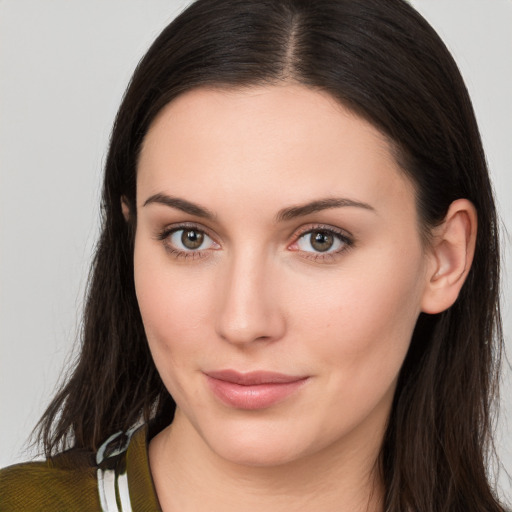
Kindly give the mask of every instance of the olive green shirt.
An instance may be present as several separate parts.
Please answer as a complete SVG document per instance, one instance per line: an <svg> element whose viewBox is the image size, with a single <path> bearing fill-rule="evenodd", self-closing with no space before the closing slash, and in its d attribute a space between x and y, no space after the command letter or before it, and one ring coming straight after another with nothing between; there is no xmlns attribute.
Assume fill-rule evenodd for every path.
<svg viewBox="0 0 512 512"><path fill-rule="evenodd" d="M42 511L63 512L102 511L98 487L98 467L95 453L77 450L70 450L45 461L18 464L0 470L0 512L22 512ZM150 473L147 446L147 428L143 427L136 431L129 441L128 447L123 456L123 467L125 463L132 512L161 511Z"/></svg>

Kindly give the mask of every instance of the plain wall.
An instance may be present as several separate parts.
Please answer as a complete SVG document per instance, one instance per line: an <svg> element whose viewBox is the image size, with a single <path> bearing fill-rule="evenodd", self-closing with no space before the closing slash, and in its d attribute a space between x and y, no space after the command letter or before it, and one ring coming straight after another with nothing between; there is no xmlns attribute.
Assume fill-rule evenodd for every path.
<svg viewBox="0 0 512 512"><path fill-rule="evenodd" d="M0 0L0 467L27 459L33 453L22 449L27 437L48 403L77 339L83 292L98 227L100 179L112 122L133 68L157 34L188 2L181 0L46 0ZM504 225L512 229L512 0L416 0L411 3L431 22L455 56L472 97L484 142ZM503 409L498 430L498 450L505 466L512 474L512 390L510 369L506 371L502 399ZM504 318L508 352L512 354L512 315L510 302L512 259L510 240L504 240ZM502 474L500 482L508 497L512 496L510 484Z"/></svg>

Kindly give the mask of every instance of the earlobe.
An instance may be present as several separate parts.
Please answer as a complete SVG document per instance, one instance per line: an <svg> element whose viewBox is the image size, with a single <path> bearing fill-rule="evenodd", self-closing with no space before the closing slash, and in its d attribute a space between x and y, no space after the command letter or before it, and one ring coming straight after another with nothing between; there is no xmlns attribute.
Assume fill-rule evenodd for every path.
<svg viewBox="0 0 512 512"><path fill-rule="evenodd" d="M130 207L128 203L128 200L125 195L121 196L121 208L123 216L126 222L128 222L130 218Z"/></svg>
<svg viewBox="0 0 512 512"><path fill-rule="evenodd" d="M468 274L473 260L476 241L477 225L477 214L474 206L468 199L459 199L452 203L442 224L434 229L429 268L427 276L428 281L424 293L422 303L422 312L433 314L439 313L449 308L456 300Z"/></svg>

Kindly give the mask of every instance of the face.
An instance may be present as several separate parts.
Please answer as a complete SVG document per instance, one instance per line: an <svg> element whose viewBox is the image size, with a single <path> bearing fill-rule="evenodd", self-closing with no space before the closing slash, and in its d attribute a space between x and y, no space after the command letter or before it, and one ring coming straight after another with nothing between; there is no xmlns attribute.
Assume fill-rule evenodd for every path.
<svg viewBox="0 0 512 512"><path fill-rule="evenodd" d="M280 464L317 454L345 451L381 441L399 372L419 313L425 286L427 256L419 234L413 186L398 167L382 134L325 94L295 84L236 90L196 89L181 96L164 108L146 135L139 162L137 182L137 226L135 244L135 280L137 296L150 348L160 375L177 404L175 427L212 453L232 462L255 465Z"/></svg>

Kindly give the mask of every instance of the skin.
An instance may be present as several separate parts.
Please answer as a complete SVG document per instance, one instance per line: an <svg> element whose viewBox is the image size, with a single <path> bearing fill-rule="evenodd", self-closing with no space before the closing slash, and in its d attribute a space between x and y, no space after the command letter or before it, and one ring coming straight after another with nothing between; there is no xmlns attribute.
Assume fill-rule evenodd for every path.
<svg viewBox="0 0 512 512"><path fill-rule="evenodd" d="M293 84L238 90L198 89L185 93L163 109L146 135L138 166L135 277L137 296L151 352L164 383L178 405L174 423L150 441L150 467L163 510L209 510L336 511L381 510L382 490L375 467L399 373L419 312L438 312L450 306L460 290L471 261L477 222L471 204L463 200L452 204L445 223L435 230L432 247L425 247L420 236L413 185L394 160L384 135L325 94ZM284 401L259 410L241 409L223 404L208 387L204 373L228 368L243 372L264 370L308 377L303 385ZM315 201L336 198L357 202L292 216L278 213ZM315 250L308 231L333 230L334 244L326 253ZM191 251L180 244L183 225L206 235L200 248ZM210 212L211 218L202 216L167 197L182 199Z"/></svg>

